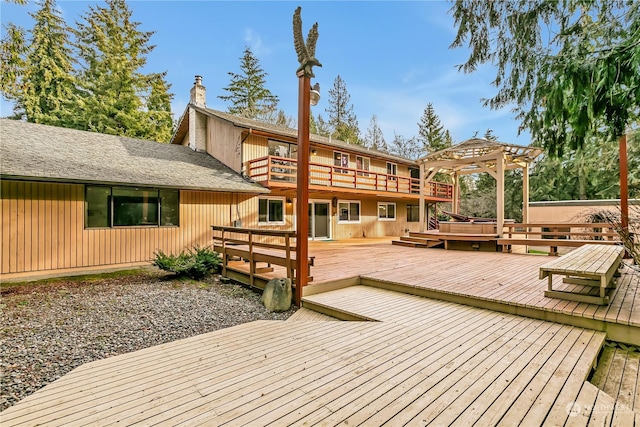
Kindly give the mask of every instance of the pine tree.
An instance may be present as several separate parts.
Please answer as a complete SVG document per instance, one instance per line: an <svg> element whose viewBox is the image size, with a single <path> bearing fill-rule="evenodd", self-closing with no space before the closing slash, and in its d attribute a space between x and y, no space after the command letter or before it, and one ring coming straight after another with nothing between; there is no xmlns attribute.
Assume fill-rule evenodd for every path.
<svg viewBox="0 0 640 427"><path fill-rule="evenodd" d="M140 23L131 20L132 14L124 0L106 0L106 7L93 6L84 14L75 31L79 56L84 68L78 79L81 95L76 112L77 121L73 127L97 132L141 138L150 138L159 139L171 132L171 124L167 117L166 97L172 98L171 94L161 94L163 90L168 90L169 86L164 80L165 73L145 75L140 72L145 65L147 56L155 48L148 43L153 31L145 32L138 30ZM163 117L159 120L158 111Z"/></svg>
<svg viewBox="0 0 640 427"><path fill-rule="evenodd" d="M443 126L431 103L428 103L418 124L418 129L419 139L422 144L422 149L425 154L435 152L441 150L450 146L449 142L446 138L446 134Z"/></svg>
<svg viewBox="0 0 640 427"><path fill-rule="evenodd" d="M25 40L24 31L10 23L8 33L2 44L2 56L7 72L3 72L2 89L5 98L15 101L14 110L17 116L25 116L27 121L67 127L73 115L70 109L74 98L73 59L69 41L69 30L56 7L55 0L42 0L40 9L35 13L29 13L35 22L29 40Z"/></svg>
<svg viewBox="0 0 640 427"><path fill-rule="evenodd" d="M148 78L149 94L145 100L146 123L148 127L145 133L147 139L162 142L169 142L171 138L174 126L171 110L171 101L173 96L169 93L170 85L166 81L166 72L150 74Z"/></svg>
<svg viewBox="0 0 640 427"><path fill-rule="evenodd" d="M315 128L314 132L318 135L329 137L331 134L331 130L329 125L319 113L317 117L313 122Z"/></svg>
<svg viewBox="0 0 640 427"><path fill-rule="evenodd" d="M72 117L70 107L75 97L74 79L72 75L74 62L69 44L69 30L56 7L54 0L43 0L41 9L36 13L31 15L35 20L35 25L31 32L32 37L25 75L25 96L23 102L24 108L28 121L59 126L64 126L70 124Z"/></svg>
<svg viewBox="0 0 640 427"><path fill-rule="evenodd" d="M367 130L364 141L364 145L369 148L376 150L387 151L388 149L387 144L384 138L384 134L378 124L377 120L377 116L374 114L371 119L369 127Z"/></svg>
<svg viewBox="0 0 640 427"><path fill-rule="evenodd" d="M0 90L4 98L16 102L13 107L14 115L12 118L20 118L24 113L22 105L20 101L23 95L23 86L25 62L25 55L27 51L27 45L24 29L10 22L6 28L6 35L0 42L0 58L2 62L2 71L0 74Z"/></svg>
<svg viewBox="0 0 640 427"><path fill-rule="evenodd" d="M231 106L227 108L228 113L240 115L244 117L255 119L265 119L272 113L277 110L278 97L272 94L265 86L265 78L268 74L261 68L258 60L252 52L249 47L245 47L244 55L240 60L240 73L227 72L231 79L228 86L223 89L230 94L218 96L222 100L231 102Z"/></svg>
<svg viewBox="0 0 640 427"><path fill-rule="evenodd" d="M349 105L350 99L350 95L348 94L344 80L338 75L334 82L333 88L329 90L329 107L325 110L329 115L328 123L331 129L331 136L337 139L354 144L361 144L360 137L360 133L357 119L353 111L353 105Z"/></svg>

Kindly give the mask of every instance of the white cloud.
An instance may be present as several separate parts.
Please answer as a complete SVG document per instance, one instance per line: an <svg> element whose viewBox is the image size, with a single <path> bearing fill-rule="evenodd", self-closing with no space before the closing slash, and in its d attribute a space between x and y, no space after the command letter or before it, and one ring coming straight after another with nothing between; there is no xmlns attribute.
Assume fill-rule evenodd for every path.
<svg viewBox="0 0 640 427"><path fill-rule="evenodd" d="M250 48L254 55L258 56L263 55L268 55L272 52L271 48L265 45L263 41L261 36L252 29L245 29L245 34L244 39L246 43Z"/></svg>

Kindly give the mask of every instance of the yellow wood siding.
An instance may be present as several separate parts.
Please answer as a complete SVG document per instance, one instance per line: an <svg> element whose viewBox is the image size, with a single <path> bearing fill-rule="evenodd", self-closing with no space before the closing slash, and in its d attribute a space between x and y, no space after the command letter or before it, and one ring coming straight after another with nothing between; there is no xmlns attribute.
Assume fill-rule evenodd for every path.
<svg viewBox="0 0 640 427"><path fill-rule="evenodd" d="M268 138L254 135L248 135L245 140L242 146L242 161L244 168L246 174L248 161L264 157L268 155Z"/></svg>
<svg viewBox="0 0 640 427"><path fill-rule="evenodd" d="M237 128L230 123L214 117L208 117L207 125L206 152L237 172L240 172L242 167L241 160L241 129Z"/></svg>
<svg viewBox="0 0 640 427"><path fill-rule="evenodd" d="M235 202L244 208L240 212L249 219L250 196L200 191L180 191L180 227L156 227L84 228L84 186L77 184L59 184L2 180L1 185L2 250L1 261L1 274L5 274L56 270L148 262L156 250L176 254L195 245L206 246L211 244L211 225L230 225L235 216Z"/></svg>

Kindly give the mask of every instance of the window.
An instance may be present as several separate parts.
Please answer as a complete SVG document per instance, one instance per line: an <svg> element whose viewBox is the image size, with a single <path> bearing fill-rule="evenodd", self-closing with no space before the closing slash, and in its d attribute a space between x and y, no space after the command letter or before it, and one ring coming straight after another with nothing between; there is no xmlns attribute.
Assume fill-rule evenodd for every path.
<svg viewBox="0 0 640 427"><path fill-rule="evenodd" d="M334 151L334 166L342 167L344 168L348 168L349 166L349 154L336 151ZM340 169L336 169L336 172L341 173L348 173L348 170Z"/></svg>
<svg viewBox="0 0 640 427"><path fill-rule="evenodd" d="M284 224L284 198L259 198L259 215L258 220L259 224Z"/></svg>
<svg viewBox="0 0 640 427"><path fill-rule="evenodd" d="M384 220L395 221L396 217L396 203L378 203L378 216L379 220Z"/></svg>
<svg viewBox="0 0 640 427"><path fill-rule="evenodd" d="M407 205L407 222L419 222L419 205Z"/></svg>
<svg viewBox="0 0 640 427"><path fill-rule="evenodd" d="M387 175L391 175L387 177L389 178L387 179L396 181L397 171L397 164L388 162L386 163L387 167Z"/></svg>
<svg viewBox="0 0 640 427"><path fill-rule="evenodd" d="M154 226L179 226L179 190L125 187L93 186L87 186L85 200L85 223L87 228L106 227Z"/></svg>
<svg viewBox="0 0 640 427"><path fill-rule="evenodd" d="M270 156L274 156L294 159L297 155L297 145L289 143L271 140L268 140L268 151Z"/></svg>
<svg viewBox="0 0 640 427"><path fill-rule="evenodd" d="M360 223L360 201L340 201L338 204L338 223Z"/></svg>
<svg viewBox="0 0 640 427"><path fill-rule="evenodd" d="M360 176L369 176L369 174L364 171L369 171L370 169L370 159L367 157L360 156L356 156L356 169L358 170L357 175Z"/></svg>

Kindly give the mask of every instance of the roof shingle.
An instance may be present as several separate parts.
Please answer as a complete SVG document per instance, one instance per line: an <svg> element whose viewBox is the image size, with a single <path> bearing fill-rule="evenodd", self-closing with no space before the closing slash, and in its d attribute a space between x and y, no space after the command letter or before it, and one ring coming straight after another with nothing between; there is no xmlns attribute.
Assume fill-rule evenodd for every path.
<svg viewBox="0 0 640 427"><path fill-rule="evenodd" d="M196 152L187 147L117 136L42 125L11 120L0 119L0 173L3 178L15 178L72 182L119 184L230 192L264 193L268 190L236 173L216 159L205 153Z"/></svg>

